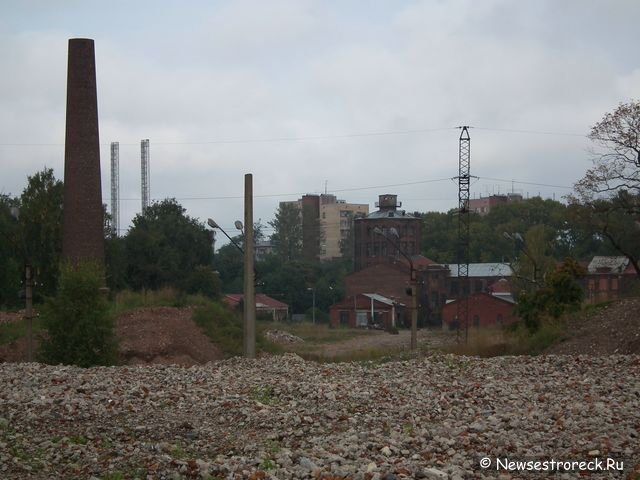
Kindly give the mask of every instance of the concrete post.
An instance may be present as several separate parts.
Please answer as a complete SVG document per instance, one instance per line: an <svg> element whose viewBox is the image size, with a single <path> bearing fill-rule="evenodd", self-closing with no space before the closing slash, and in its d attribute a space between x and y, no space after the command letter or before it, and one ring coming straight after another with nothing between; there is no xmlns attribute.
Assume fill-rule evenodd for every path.
<svg viewBox="0 0 640 480"><path fill-rule="evenodd" d="M245 174L244 225L244 322L244 356L247 358L256 358L256 310L255 289L254 266L253 199L252 174Z"/></svg>

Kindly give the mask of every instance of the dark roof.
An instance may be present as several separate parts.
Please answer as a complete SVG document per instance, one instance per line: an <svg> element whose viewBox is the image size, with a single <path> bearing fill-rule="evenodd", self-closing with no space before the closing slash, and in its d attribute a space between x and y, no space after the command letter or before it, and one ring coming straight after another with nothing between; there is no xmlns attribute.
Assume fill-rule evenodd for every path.
<svg viewBox="0 0 640 480"><path fill-rule="evenodd" d="M365 217L357 219L355 220L378 219L386 218L403 219L416 219L418 218L409 213L404 210L378 210L371 213Z"/></svg>

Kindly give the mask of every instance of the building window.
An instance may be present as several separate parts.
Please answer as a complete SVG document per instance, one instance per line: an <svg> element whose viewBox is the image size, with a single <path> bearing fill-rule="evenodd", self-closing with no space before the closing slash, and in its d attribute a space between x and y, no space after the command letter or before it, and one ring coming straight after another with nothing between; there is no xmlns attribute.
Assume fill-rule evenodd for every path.
<svg viewBox="0 0 640 480"><path fill-rule="evenodd" d="M479 315L475 314L473 317L473 326L475 327L479 327L480 325L480 319Z"/></svg>
<svg viewBox="0 0 640 480"><path fill-rule="evenodd" d="M340 311L340 325L349 325L349 312L347 311Z"/></svg>
<svg viewBox="0 0 640 480"><path fill-rule="evenodd" d="M499 326L503 326L504 320L503 321L503 316L500 312L498 315L497 313L496 321Z"/></svg>

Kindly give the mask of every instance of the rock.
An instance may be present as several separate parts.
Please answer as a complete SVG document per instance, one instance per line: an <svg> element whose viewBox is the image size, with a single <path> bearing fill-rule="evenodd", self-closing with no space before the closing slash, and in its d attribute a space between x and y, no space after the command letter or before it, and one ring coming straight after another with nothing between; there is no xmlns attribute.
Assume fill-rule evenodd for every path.
<svg viewBox="0 0 640 480"><path fill-rule="evenodd" d="M426 479L433 480L448 480L448 474L440 470L433 468L429 468L423 471Z"/></svg>

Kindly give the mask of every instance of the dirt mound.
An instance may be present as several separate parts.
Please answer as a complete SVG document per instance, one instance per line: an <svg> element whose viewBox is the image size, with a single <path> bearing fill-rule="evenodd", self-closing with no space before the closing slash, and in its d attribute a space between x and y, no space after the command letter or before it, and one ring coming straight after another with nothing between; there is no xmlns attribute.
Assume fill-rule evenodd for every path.
<svg viewBox="0 0 640 480"><path fill-rule="evenodd" d="M123 314L116 320L115 331L119 341L120 353L123 362L130 365L143 364L177 364L189 366L223 358L223 354L196 325L191 319L192 310L188 308L182 309L170 307L153 307L136 310Z"/></svg>
<svg viewBox="0 0 640 480"><path fill-rule="evenodd" d="M640 353L640 298L631 298L621 300L613 304L601 307L591 312L577 316L569 321L567 327L568 332L567 339L551 347L547 352L553 354L589 354L596 355Z"/></svg>
<svg viewBox="0 0 640 480"><path fill-rule="evenodd" d="M192 310L187 308L183 309L168 307L152 307L126 312L115 320L115 333L119 342L120 358L123 364L133 365L144 364L175 364L189 366L223 358L223 354L196 325L191 319ZM0 346L0 362L22 362L27 360L27 337L22 337L9 344ZM34 351L42 340L42 334L36 334L34 340ZM18 315L10 321L22 321Z"/></svg>

